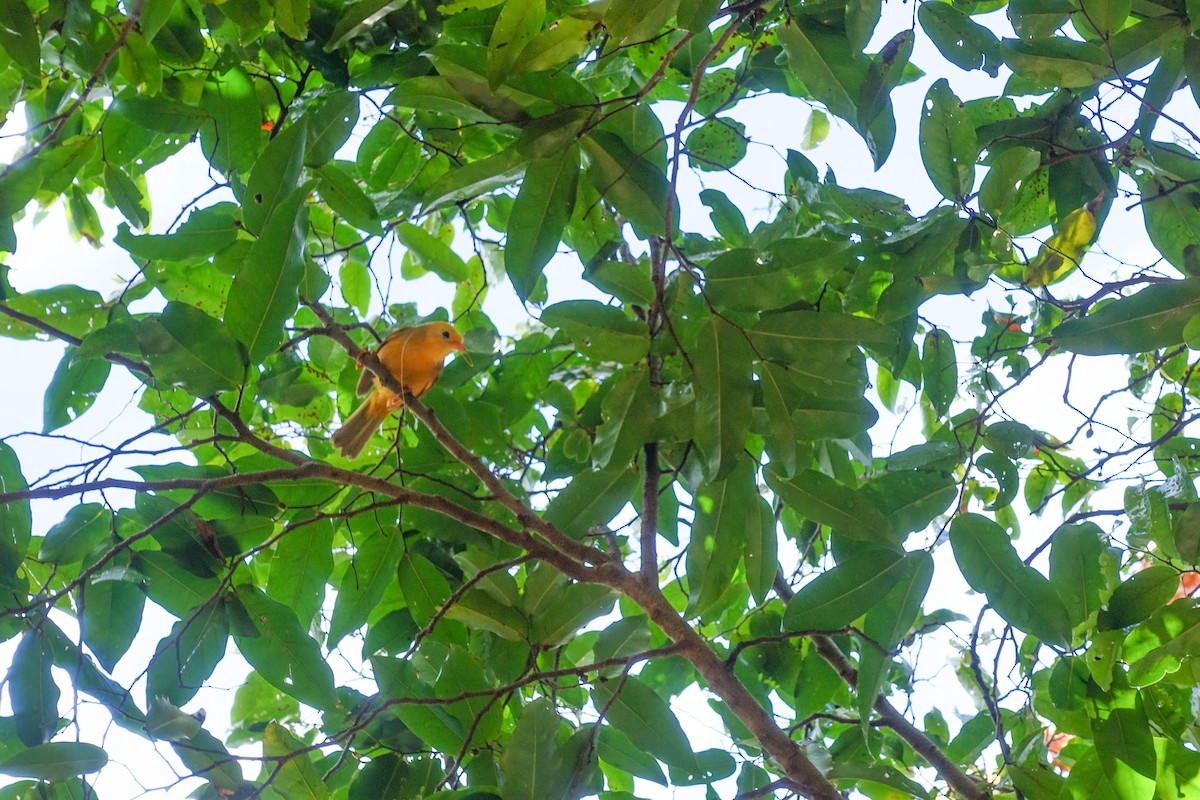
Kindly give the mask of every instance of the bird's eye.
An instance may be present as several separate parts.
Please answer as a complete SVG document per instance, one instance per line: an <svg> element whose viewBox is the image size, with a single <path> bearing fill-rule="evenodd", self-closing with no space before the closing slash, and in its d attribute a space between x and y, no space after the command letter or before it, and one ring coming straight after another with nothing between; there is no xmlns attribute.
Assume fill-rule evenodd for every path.
<svg viewBox="0 0 1200 800"><path fill-rule="evenodd" d="M450 335L448 331L443 331L441 336L445 339L449 339Z"/></svg>

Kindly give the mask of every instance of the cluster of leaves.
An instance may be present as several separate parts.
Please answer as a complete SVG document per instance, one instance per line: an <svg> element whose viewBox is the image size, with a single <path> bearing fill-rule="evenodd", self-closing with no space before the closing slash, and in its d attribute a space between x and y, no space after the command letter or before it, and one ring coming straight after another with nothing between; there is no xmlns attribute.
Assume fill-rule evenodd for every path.
<svg viewBox="0 0 1200 800"><path fill-rule="evenodd" d="M1186 346L1198 343L1197 159L1186 123L1164 109L1200 84L1200 50L1186 4L1162 0L928 2L880 49L880 2L429 0L264 0L36 3L0 0L0 104L25 113L24 151L0 172L0 251L18 250L13 220L32 203L64 203L73 232L89 242L127 252L138 272L115 298L70 285L19 293L0 263L0 334L68 345L44 398L46 436L87 413L115 367L142 382L138 403L155 424L90 460L34 473L0 442L0 633L16 643L5 684L12 714L0 719L0 773L25 778L2 796L76 797L108 759L98 735L63 742L60 681L105 706L118 726L170 748L203 797L634 798L635 780L704 787L735 776L739 796L930 795L929 779L959 795L1200 797L1200 765L1190 707L1200 610L1189 597L1169 602L1200 555L1189 404L1197 392ZM681 173L730 173L749 152L741 100L779 94L820 106L859 133L878 167L890 158L898 121L891 94L923 73L908 61L920 36L960 70L1010 75L1002 94L962 102L944 78L931 84L917 119L922 166L947 203L916 216L900 196L840 185L795 149L780 155L786 172L765 220L751 228L737 202L713 187L699 193L710 219L679 192ZM353 464L328 446L330 427L347 415L377 327L422 321L391 289L429 274L453 287L449 315L465 333L474 363L456 360L412 412L422 423L391 422ZM1002 400L1046 364L1069 355L1129 354L1129 394L1155 406L1149 435L1085 461L1036 425L1007 418ZM948 542L962 576L1003 622L990 675L977 619L962 671L982 707L954 732L936 710L914 725L886 699L914 686L906 654L959 615L924 608L937 548ZM987 312L964 371L952 337L920 316L932 297L1068 283L1120 190L1138 193L1149 237L1174 273L1138 269L1092 281L1081 300L1028 293L1027 309ZM151 234L146 173L197 142L214 178L179 224ZM199 701L231 641L252 668L223 739L181 707ZM876 448L869 375L884 407L917 394L925 440L899 453ZM699 685L727 730L729 747L694 750L670 703ZM483 300L506 280L539 320L500 351ZM1016 551L1017 499L1040 515L1058 497L1065 522L1031 554ZM1091 508L1105 466L1119 457L1147 467L1120 509ZM132 648L148 600L178 620L149 653ZM580 271L606 301L549 298L546 276ZM66 499L61 520L34 530L30 499ZM133 445L153 433L173 436L168 464ZM1015 38L998 39L986 14L1006 8ZM111 205L125 220L109 239L96 203ZM229 748L258 745L250 775ZM1053 229L1029 259L1023 237ZM1053 731L1074 737L1061 752L1046 749ZM1164 118L1176 142L1151 138ZM1113 513L1111 532L1086 520ZM139 660L127 685L112 675ZM1049 577L1030 564L1046 550ZM381 253L403 249L394 271Z"/></svg>

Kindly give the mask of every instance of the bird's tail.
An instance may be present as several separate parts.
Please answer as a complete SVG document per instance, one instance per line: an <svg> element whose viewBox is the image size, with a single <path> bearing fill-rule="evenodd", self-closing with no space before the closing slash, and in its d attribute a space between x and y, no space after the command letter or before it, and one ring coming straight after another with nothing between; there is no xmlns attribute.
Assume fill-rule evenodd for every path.
<svg viewBox="0 0 1200 800"><path fill-rule="evenodd" d="M334 433L330 440L332 445L348 458L353 459L359 456L368 442L386 418L399 405L392 400L391 393L376 388L370 395L344 422L340 429Z"/></svg>

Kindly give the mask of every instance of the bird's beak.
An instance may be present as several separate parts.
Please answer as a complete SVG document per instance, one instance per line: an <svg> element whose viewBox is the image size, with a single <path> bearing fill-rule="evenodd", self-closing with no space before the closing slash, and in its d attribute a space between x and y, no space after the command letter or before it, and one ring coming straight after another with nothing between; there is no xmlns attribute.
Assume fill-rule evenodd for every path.
<svg viewBox="0 0 1200 800"><path fill-rule="evenodd" d="M464 344L460 342L452 343L452 349L458 351L469 365L473 366L473 363L467 350Z"/></svg>

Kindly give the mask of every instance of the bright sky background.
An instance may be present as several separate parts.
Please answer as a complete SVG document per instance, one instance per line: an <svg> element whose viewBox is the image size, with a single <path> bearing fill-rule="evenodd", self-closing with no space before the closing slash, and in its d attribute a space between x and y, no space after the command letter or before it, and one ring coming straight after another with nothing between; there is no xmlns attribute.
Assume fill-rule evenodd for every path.
<svg viewBox="0 0 1200 800"><path fill-rule="evenodd" d="M116 367L93 409L49 438L21 433L41 430L42 397L63 349L59 343L0 341L0 360L20 384L6 396L0 421L0 436L18 452L26 477L33 481L59 465L78 462L97 453L78 441L115 442L147 428L152 420L135 406L141 384ZM919 31L912 61L929 74L893 92L898 128L895 150L877 174L863 144L847 124L831 117L832 129L824 144L806 154L821 168L831 167L843 187L869 186L902 196L917 215L942 202L922 168L916 138L920 104L931 82L944 73L963 100L1000 92L1004 80L950 68ZM779 96L742 101L729 115L744 122L753 144L734 174L682 172L680 193L685 229L711 233L706 211L696 198L701 188L721 188L743 210L751 226L773 214L767 195L746 185L781 190L786 149L797 148L810 111L804 102ZM6 259L14 286L21 292L72 281L109 297L136 271L125 251L108 243L100 250L70 238L61 205L27 216L17 224L19 251ZM167 787L174 779L166 761L147 760L145 742L108 725L108 713L91 703L78 711L84 741L98 741L99 730L114 761L95 784L103 800L137 796L139 783L146 788ZM161 232L193 197L209 186L208 167L195 145L147 175L154 207L152 232ZM1129 199L1117 198L1100 242L1085 261L1085 268L1105 276L1114 264L1103 263L1107 251L1123 262L1145 265L1155 260L1137 210L1128 211ZM976 709L951 672L955 650L941 642L944 657L931 658L931 645L922 653L920 678L928 680L914 700L918 717L936 702L955 729L955 715L973 716ZM989 302L1004 309L1004 289L995 283L968 300L960 296L934 299L922 309L923 317L967 344L980 329L980 317ZM1044 383L1049 371L1003 404L1014 417L1066 436L1080 421L1060 408L1062 369L1058 385ZM215 689L202 692L185 710L206 709L206 727L220 737L228 725L228 705L247 668L233 647L214 679ZM938 551L938 567L925 610L946 607L969 614L981 605L980 598L967 595L947 547ZM124 683L136 678L136 668L174 619L148 603L142 634L113 677ZM697 692L676 705L680 718L698 750L715 745L719 726ZM577 258L560 254L548 269L552 299L600 295L581 279ZM493 289L484 308L504 333L513 331L529 319L506 283ZM887 414L872 432L877 454L885 453L895 432L897 450L916 442L920 432L919 412L902 424ZM405 295L392 301L416 301L424 314L451 301L451 288L432 277L400 285ZM888 3L870 52L878 49L897 31L910 25L916 3ZM1089 362L1089 378L1075 385L1094 395L1125 374L1120 358ZM1047 537L1059 521L1052 511L1044 520L1024 519L1019 549L1026 552ZM34 532L41 535L67 509L62 503L34 502ZM648 798L703 798L703 786L667 791L641 781L638 794ZM114 235L121 217L97 202L107 237ZM1072 278L1055 296L1091 293L1085 278ZM656 108L670 133L680 105L662 102ZM0 138L0 162L11 160L20 138ZM18 135L24 120L14 114L0 130L0 137ZM197 785L191 779L158 796L183 798ZM59 709L73 717L71 693L65 691ZM0 662L7 660L16 641L0 644ZM960 376L967 373L970 357L960 348ZM0 702L0 713L12 713L6 698ZM1003 14L988 19L1007 28ZM69 727L59 738L73 738L77 732ZM204 198L205 205L224 198L217 194ZM382 257L373 264L376 270L388 268ZM157 436L159 446L169 447L171 440ZM721 795L735 794L730 780ZM1118 498L1097 506L1119 506ZM144 691L133 692L140 704Z"/></svg>

